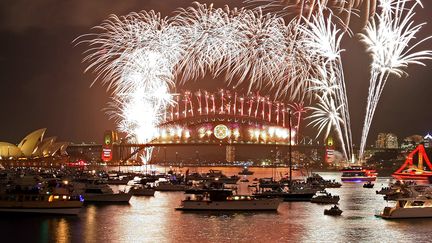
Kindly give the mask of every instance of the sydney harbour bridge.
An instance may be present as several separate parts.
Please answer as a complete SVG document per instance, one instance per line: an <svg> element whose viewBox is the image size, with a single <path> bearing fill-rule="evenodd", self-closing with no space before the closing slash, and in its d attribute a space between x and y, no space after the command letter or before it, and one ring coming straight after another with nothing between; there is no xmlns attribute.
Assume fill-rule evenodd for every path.
<svg viewBox="0 0 432 243"><path fill-rule="evenodd" d="M245 95L230 90L220 89L213 92L203 90L193 91L183 91L175 96L176 102L167 109L163 116L163 120L158 128L153 140L144 144L138 144L118 139L116 134L109 132L105 135L102 159L107 162L114 160L123 163L141 153L145 153L145 148L155 147L160 148L183 146L192 146L196 148L204 146L224 146L226 150L226 159L229 163L235 160L236 148L247 146L269 148L273 151L286 149L291 145L294 150L305 153L318 152L322 160L333 150L333 144L327 146L306 136L301 135L302 124L307 108L301 103L294 103L290 104L272 100L274 98L257 93Z"/></svg>

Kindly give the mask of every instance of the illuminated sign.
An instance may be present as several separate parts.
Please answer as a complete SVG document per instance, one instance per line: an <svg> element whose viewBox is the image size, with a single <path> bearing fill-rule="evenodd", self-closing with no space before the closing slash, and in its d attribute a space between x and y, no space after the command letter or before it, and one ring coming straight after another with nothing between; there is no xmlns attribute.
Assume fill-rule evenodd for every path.
<svg viewBox="0 0 432 243"><path fill-rule="evenodd" d="M221 140L227 137L228 135L229 130L228 127L222 124L218 125L214 128L214 133L215 137Z"/></svg>
<svg viewBox="0 0 432 243"><path fill-rule="evenodd" d="M112 150L109 148L103 148L102 155L102 159L104 162L108 162L112 160Z"/></svg>

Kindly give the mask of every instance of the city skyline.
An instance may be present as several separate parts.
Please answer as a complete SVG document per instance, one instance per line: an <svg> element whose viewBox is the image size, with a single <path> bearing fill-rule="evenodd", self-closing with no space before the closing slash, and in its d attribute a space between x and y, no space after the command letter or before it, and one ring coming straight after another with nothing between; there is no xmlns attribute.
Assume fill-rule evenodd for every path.
<svg viewBox="0 0 432 243"><path fill-rule="evenodd" d="M4 37L1 41L4 49L0 57L2 82L8 91L0 98L5 116L0 123L6 129L0 135L2 141L16 141L24 134L41 127L46 127L62 139L76 142L100 140L105 129L115 129L114 121L109 121L103 110L109 96L97 82L94 87L89 88L94 75L90 73L82 74L84 66L81 62L83 48L73 46L72 40L83 33L87 33L91 27L100 23L111 13L122 15L135 11L154 9L168 15L179 6L184 7L190 6L190 1L182 1L176 6L169 7L162 1L152 1L145 3L137 1L129 1L103 6L104 1L90 3L60 4L52 8L46 8L48 1L35 3L30 7L40 10L27 15L17 13L26 3L19 1L2 6L4 13L0 26L0 31ZM427 77L431 75L430 62L426 62L429 67L413 66L408 69L411 76L400 79L392 77L389 82L377 111L367 144L373 144L377 133L382 130L397 131L398 136L405 137L414 134L425 134L430 131L429 122L432 118L431 114L423 111L428 102L427 91L432 90L432 86ZM346 77L354 139L354 144L358 144L365 106L369 73L355 71L359 65L368 65L368 56L363 50L358 52L359 60L347 58L348 52L342 52L346 73L352 74ZM350 50L358 46L358 39L354 37L344 41L343 48ZM196 82L187 84L187 88L193 89L204 88ZM431 27L427 24L420 36L431 33ZM420 15L426 14L431 7L427 5L419 11ZM52 22L46 19L54 13L58 15L57 21ZM229 1L213 1L218 7ZM315 131L309 128L305 132L312 137ZM69 12L86 18L72 17L65 12ZM220 78L216 78L210 86L220 83ZM231 6L242 6L240 1L235 1ZM97 9L96 14L85 12ZM65 26L71 27L66 31L62 31Z"/></svg>

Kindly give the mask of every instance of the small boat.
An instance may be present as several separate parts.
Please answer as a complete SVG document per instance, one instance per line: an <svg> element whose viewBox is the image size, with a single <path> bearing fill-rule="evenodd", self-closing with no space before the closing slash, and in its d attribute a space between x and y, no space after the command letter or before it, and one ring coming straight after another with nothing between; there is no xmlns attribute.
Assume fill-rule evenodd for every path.
<svg viewBox="0 0 432 243"><path fill-rule="evenodd" d="M324 211L324 215L339 216L341 215L343 211L336 205L335 205L329 209L325 209Z"/></svg>
<svg viewBox="0 0 432 243"><path fill-rule="evenodd" d="M432 217L432 197L417 197L413 198L407 198L397 199L396 203L394 207L385 207L383 211L376 214L376 216L386 219L417 218L423 218Z"/></svg>
<svg viewBox="0 0 432 243"><path fill-rule="evenodd" d="M233 195L232 190L224 189L212 189L205 191L200 191L200 194L194 194L191 196L187 196L186 199L181 201L181 205L175 210L192 211L277 211L278 208L282 200L277 198L265 198L259 199L252 196L246 195Z"/></svg>
<svg viewBox="0 0 432 243"><path fill-rule="evenodd" d="M313 197L312 196L311 202L313 203L330 204L336 204L339 202L340 198L339 196L334 196L329 193L325 191L321 191L320 193Z"/></svg>
<svg viewBox="0 0 432 243"><path fill-rule="evenodd" d="M155 189L146 185L138 184L136 185L134 185L130 188L129 193L135 196L154 196L155 192Z"/></svg>
<svg viewBox="0 0 432 243"><path fill-rule="evenodd" d="M368 182L364 184L363 183L363 188L373 188L374 186L374 184L373 183L369 181L370 182Z"/></svg>
<svg viewBox="0 0 432 243"><path fill-rule="evenodd" d="M249 180L245 178L243 179L241 179L240 182L249 182Z"/></svg>
<svg viewBox="0 0 432 243"><path fill-rule="evenodd" d="M255 173L252 171L248 170L247 166L246 168L245 166L244 169L242 171L238 172L238 175L252 175Z"/></svg>

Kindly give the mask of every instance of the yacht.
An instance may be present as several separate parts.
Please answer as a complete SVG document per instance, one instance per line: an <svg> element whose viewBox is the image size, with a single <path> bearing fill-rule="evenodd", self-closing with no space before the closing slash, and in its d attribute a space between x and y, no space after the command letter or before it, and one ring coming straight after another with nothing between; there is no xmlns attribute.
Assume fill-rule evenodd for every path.
<svg viewBox="0 0 432 243"><path fill-rule="evenodd" d="M130 188L129 193L135 196L154 196L155 192L155 189L147 185L137 184L135 185L134 185Z"/></svg>
<svg viewBox="0 0 432 243"><path fill-rule="evenodd" d="M158 182L156 187L155 188L156 191L185 191L187 188L188 187L184 184L176 184L172 183L169 181L160 181L162 182Z"/></svg>
<svg viewBox="0 0 432 243"><path fill-rule="evenodd" d="M113 191L109 185L99 180L95 179L88 179L83 182L74 182L75 189L75 193L82 195L85 201L88 202L121 202L128 203L132 195L128 193L123 192L115 193Z"/></svg>
<svg viewBox="0 0 432 243"><path fill-rule="evenodd" d="M377 216L386 219L409 218L419 218L432 217L432 197L416 197L414 198L409 198L397 199L395 207L385 207L383 211L375 215Z"/></svg>
<svg viewBox="0 0 432 243"><path fill-rule="evenodd" d="M224 189L211 189L209 190L203 190L198 194L192 194L191 196L187 196L186 199L181 201L181 205L175 210L192 211L260 211L277 211L278 207L282 200L278 198L264 198L260 199L253 196L245 195L233 195L232 190Z"/></svg>
<svg viewBox="0 0 432 243"><path fill-rule="evenodd" d="M331 195L332 194L325 191L323 191L312 197L311 202L313 203L330 204L336 204L339 202L340 198L339 196Z"/></svg>
<svg viewBox="0 0 432 243"><path fill-rule="evenodd" d="M377 176L377 173L373 170L365 169L360 166L351 166L353 167L344 168L341 172L342 172L342 174L341 178L342 182L356 182L371 181L375 181Z"/></svg>
<svg viewBox="0 0 432 243"><path fill-rule="evenodd" d="M72 215L77 215L80 211L83 205L83 198L79 195L73 197L68 189L59 184L55 187L46 189L46 185L39 184L30 188L23 189L19 186L13 186L7 189L2 193L0 195L0 212L15 213L53 214Z"/></svg>

